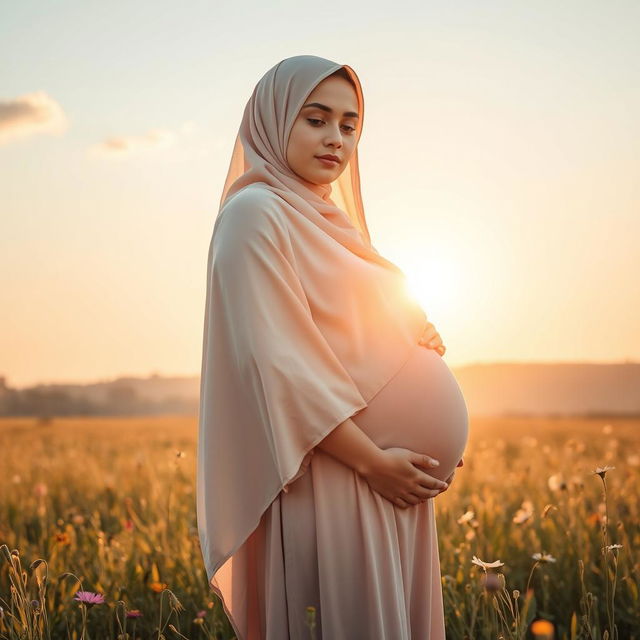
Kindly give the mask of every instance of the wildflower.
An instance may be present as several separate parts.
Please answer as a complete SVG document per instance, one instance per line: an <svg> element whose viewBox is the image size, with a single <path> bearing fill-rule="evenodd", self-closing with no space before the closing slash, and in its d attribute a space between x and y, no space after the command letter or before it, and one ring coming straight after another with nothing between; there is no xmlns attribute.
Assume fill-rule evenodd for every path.
<svg viewBox="0 0 640 640"><path fill-rule="evenodd" d="M123 528L127 531L131 532L134 528L134 523L132 519L125 519L124 521Z"/></svg>
<svg viewBox="0 0 640 640"><path fill-rule="evenodd" d="M55 536L56 542L62 545L66 545L70 544L70 539L69 535L65 532L61 532L63 533L56 533Z"/></svg>
<svg viewBox="0 0 640 640"><path fill-rule="evenodd" d="M207 613L206 610L201 610L196 613L196 618L202 618L206 617Z"/></svg>
<svg viewBox="0 0 640 640"><path fill-rule="evenodd" d="M611 466L607 465L603 467L598 467L592 472L595 476L595 474L599 475L602 479L604 479L607 472L611 470L615 469L615 466Z"/></svg>
<svg viewBox="0 0 640 640"><path fill-rule="evenodd" d="M158 593L162 592L168 586L167 583L160 582L154 581L149 584L150 589L155 592Z"/></svg>
<svg viewBox="0 0 640 640"><path fill-rule="evenodd" d="M603 548L603 552L605 549L609 551L616 550L623 548L623 545L621 544L612 544Z"/></svg>
<svg viewBox="0 0 640 640"><path fill-rule="evenodd" d="M546 638L553 638L554 630L554 625L550 622L544 619L540 619L533 622L530 628L535 637Z"/></svg>
<svg viewBox="0 0 640 640"><path fill-rule="evenodd" d="M30 602L31 606L35 613L39 613L41 609L41 606L39 600L35 599Z"/></svg>
<svg viewBox="0 0 640 640"><path fill-rule="evenodd" d="M567 485L562 474L558 473L553 475L549 477L548 482L549 488L553 491L562 490L566 490Z"/></svg>
<svg viewBox="0 0 640 640"><path fill-rule="evenodd" d="M168 590L169 598L169 604L172 609L178 612L185 610L182 604L172 591Z"/></svg>
<svg viewBox="0 0 640 640"><path fill-rule="evenodd" d="M80 514L76 514L72 516L72 522L75 524L83 524L85 520L83 515Z"/></svg>
<svg viewBox="0 0 640 640"><path fill-rule="evenodd" d="M545 563L556 562L556 558L549 554L537 552L530 556L537 562L541 563Z"/></svg>
<svg viewBox="0 0 640 640"><path fill-rule="evenodd" d="M498 560L490 563L482 561L478 557L474 555L472 559L472 563L477 565L484 569L485 571L489 568L497 568L503 566L505 564Z"/></svg>
<svg viewBox="0 0 640 640"><path fill-rule="evenodd" d="M44 483L37 483L34 487L34 492L36 496L41 497L45 496L48 492L48 488L46 484Z"/></svg>
<svg viewBox="0 0 640 640"><path fill-rule="evenodd" d="M468 510L468 511L458 518L457 521L458 524L463 524L468 522L472 520L475 516L475 515L474 511Z"/></svg>
<svg viewBox="0 0 640 640"><path fill-rule="evenodd" d="M83 604L88 608L90 608L94 605L99 604L103 604L105 601L103 594L86 591L77 591L74 600L78 601Z"/></svg>
<svg viewBox="0 0 640 640"><path fill-rule="evenodd" d="M533 514L533 504L530 500L525 500L514 516L512 521L517 524L522 524L532 518Z"/></svg>
<svg viewBox="0 0 640 640"><path fill-rule="evenodd" d="M131 618L135 619L139 618L143 615L141 611L137 609L133 609L126 612L126 618Z"/></svg>

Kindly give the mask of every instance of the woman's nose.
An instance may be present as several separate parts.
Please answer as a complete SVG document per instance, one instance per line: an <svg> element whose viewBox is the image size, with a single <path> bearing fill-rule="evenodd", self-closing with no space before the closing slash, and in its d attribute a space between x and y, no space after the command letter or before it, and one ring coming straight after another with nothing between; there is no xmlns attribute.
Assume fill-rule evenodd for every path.
<svg viewBox="0 0 640 640"><path fill-rule="evenodd" d="M339 148L342 146L342 137L339 131L332 131L327 137L324 144L336 146L334 147Z"/></svg>

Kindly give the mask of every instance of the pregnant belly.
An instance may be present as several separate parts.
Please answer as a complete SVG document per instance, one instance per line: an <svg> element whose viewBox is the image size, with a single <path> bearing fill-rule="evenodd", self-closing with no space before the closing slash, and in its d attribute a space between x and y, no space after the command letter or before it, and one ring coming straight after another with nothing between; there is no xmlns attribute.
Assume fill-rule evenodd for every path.
<svg viewBox="0 0 640 640"><path fill-rule="evenodd" d="M443 480L452 473L463 454L468 439L468 414L463 395L455 377L439 354L431 349L416 344L414 352L400 370L371 400L367 407L351 417L354 421L380 448L401 447L432 456L441 462L438 467L424 470L431 475Z"/></svg>

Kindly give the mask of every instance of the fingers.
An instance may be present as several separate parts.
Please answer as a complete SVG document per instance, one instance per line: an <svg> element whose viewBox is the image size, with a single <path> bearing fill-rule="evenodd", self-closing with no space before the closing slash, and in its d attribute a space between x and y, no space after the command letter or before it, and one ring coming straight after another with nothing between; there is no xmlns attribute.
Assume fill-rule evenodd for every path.
<svg viewBox="0 0 640 640"><path fill-rule="evenodd" d="M443 344L440 334L437 331L432 323L427 322L418 343L423 346L436 350L441 355L443 355L446 349Z"/></svg>
<svg viewBox="0 0 640 640"><path fill-rule="evenodd" d="M429 490L420 488L412 492L410 492L402 497L398 496L391 501L400 508L406 508L417 505L437 496L442 491L438 490Z"/></svg>
<svg viewBox="0 0 640 640"><path fill-rule="evenodd" d="M401 508L406 508L410 506L412 506L400 497L396 497L393 501L393 503Z"/></svg>
<svg viewBox="0 0 640 640"><path fill-rule="evenodd" d="M439 466L439 461L431 456L425 454L421 454L417 452L413 452L414 454L411 460L411 462L425 468L434 468Z"/></svg>
<svg viewBox="0 0 640 640"><path fill-rule="evenodd" d="M437 493L448 487L448 483L423 472L419 480L419 484L424 488L430 490L435 490Z"/></svg>

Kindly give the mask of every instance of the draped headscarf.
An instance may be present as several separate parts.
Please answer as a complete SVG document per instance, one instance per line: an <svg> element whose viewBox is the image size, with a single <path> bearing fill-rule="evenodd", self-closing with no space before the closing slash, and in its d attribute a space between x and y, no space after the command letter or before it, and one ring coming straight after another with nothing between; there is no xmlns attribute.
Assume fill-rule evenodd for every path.
<svg viewBox="0 0 640 640"><path fill-rule="evenodd" d="M364 120L364 103L361 83L355 71L349 65L341 65L318 56L302 55L284 59L269 70L256 86L245 108L239 131L236 138L231 159L220 202L221 208L227 198L249 184L260 182L279 195L322 230L363 258L380 262L388 268L397 269L394 264L380 256L372 245L363 207L360 184L357 143L362 133ZM359 122L356 146L345 169L334 183L317 185L306 181L292 171L286 160L286 151L293 124L308 95L321 81L343 67L351 77L357 95Z"/></svg>
<svg viewBox="0 0 640 640"><path fill-rule="evenodd" d="M288 57L267 71L255 87L244 110L209 247L200 395L197 483L197 515L201 548L211 588L224 599L233 581L234 554L240 549L274 499L306 470L314 447L338 425L361 410L407 361L427 322L424 311L408 292L403 272L372 247L361 198L357 146L341 176L333 184L319 185L305 181L288 167L285 154L292 126L304 101L322 80L343 67L355 83L360 120L365 112L360 81L352 68L314 55Z"/></svg>

